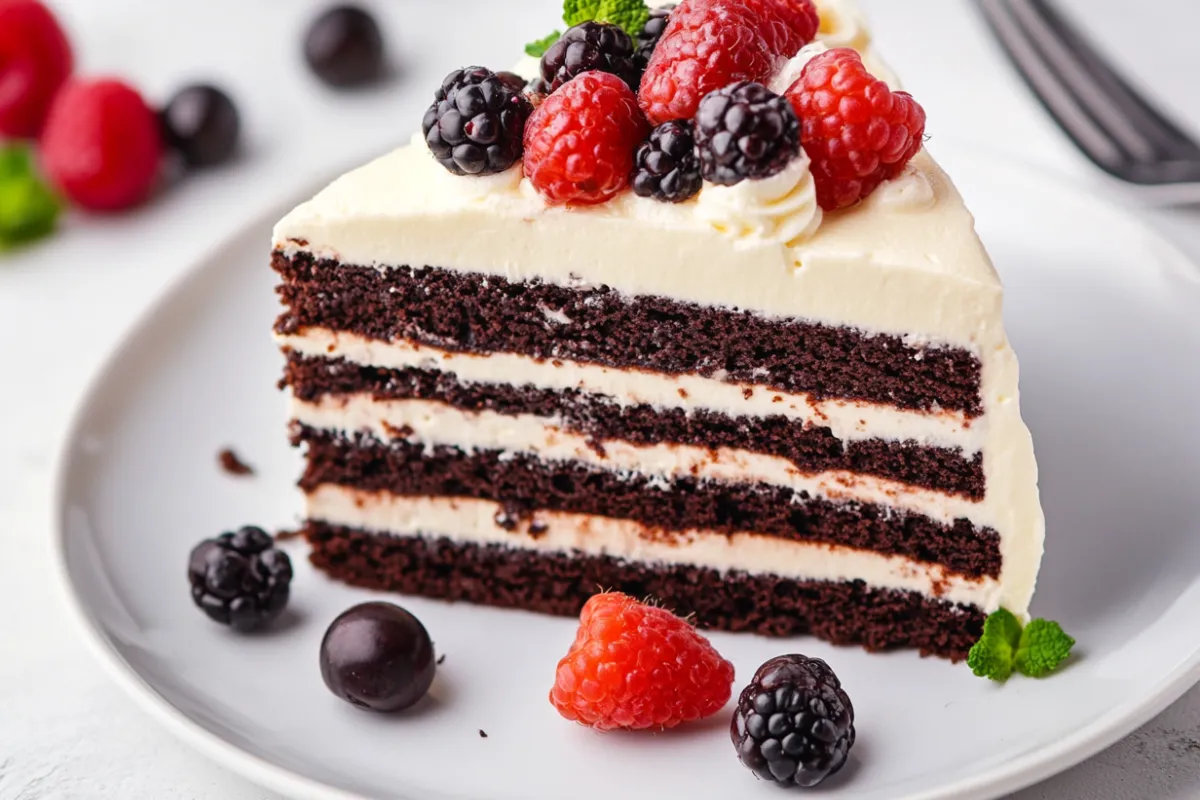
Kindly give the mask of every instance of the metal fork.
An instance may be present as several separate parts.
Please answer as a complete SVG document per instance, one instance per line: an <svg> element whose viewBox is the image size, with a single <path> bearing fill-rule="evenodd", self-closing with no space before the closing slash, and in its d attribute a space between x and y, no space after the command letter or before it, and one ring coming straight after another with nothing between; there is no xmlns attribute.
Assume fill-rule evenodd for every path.
<svg viewBox="0 0 1200 800"><path fill-rule="evenodd" d="M976 0L989 25L1019 72L1053 118L1089 159L1112 176L1131 184L1193 190L1200 194L1200 146L1110 67L1094 48L1053 6L1050 0Z"/></svg>

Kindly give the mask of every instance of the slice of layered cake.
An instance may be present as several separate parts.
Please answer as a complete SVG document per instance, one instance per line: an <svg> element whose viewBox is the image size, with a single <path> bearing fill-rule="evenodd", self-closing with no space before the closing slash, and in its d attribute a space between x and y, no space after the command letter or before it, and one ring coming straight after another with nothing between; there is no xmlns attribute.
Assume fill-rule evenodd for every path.
<svg viewBox="0 0 1200 800"><path fill-rule="evenodd" d="M1018 411L1017 364L1001 323L1002 288L958 192L922 147L926 115L885 71L853 6L805 0L688 0L647 20L640 38L601 20L573 26L523 77L472 67L449 74L412 143L342 177L277 224L273 257L285 309L275 325L286 362L294 441L306 449L307 534L316 566L357 586L569 615L602 586L656 599L707 627L781 635L805 633L874 649L902 645L958 659L979 635L985 615L1002 606L1024 615L1033 591L1044 538L1032 444Z"/></svg>

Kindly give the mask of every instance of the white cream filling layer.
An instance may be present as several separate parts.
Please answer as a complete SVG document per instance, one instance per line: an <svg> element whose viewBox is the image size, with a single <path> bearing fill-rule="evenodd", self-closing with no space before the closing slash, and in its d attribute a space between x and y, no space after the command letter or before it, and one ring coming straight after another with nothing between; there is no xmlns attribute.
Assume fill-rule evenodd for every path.
<svg viewBox="0 0 1200 800"><path fill-rule="evenodd" d="M403 497L324 484L308 495L308 516L327 523L401 535L417 534L479 544L499 544L509 547L546 553L579 552L653 563L693 565L717 570L777 575L798 580L848 581L861 580L874 587L921 593L927 597L976 606L989 612L998 607L1000 592L995 579L970 579L948 572L940 566L845 547L799 542L751 533L728 534L693 529L666 535L630 520L549 511L537 512L532 520L545 530L531 536L527 522L512 532L496 523L504 508L495 502L465 498Z"/></svg>
<svg viewBox="0 0 1200 800"><path fill-rule="evenodd" d="M806 475L784 458L730 448L711 449L677 444L640 445L618 440L603 440L598 448L588 437L558 428L554 420L532 415L505 415L490 411L466 412L432 400L375 400L368 394L325 397L318 402L292 401L292 418L315 429L350 432L365 431L384 442L399 438L431 445L448 445L467 451L496 450L533 454L546 461L578 461L623 474L675 477L691 476L729 482L764 482L836 501L854 500L918 513L947 524L964 517L983 527L991 524L987 504L878 478L838 470Z"/></svg>
<svg viewBox="0 0 1200 800"><path fill-rule="evenodd" d="M358 365L387 369L424 368L454 373L461 382L523 386L559 391L574 389L608 397L621 406L646 404L656 408L712 411L735 417L762 417L776 415L828 428L842 442L872 439L912 441L929 447L962 448L967 458L980 450L986 434L986 419L967 420L961 413L906 411L884 405L838 400L815 401L807 395L781 392L760 385L733 383L691 375L672 375L636 369L619 369L559 359L547 360L505 353L480 354L456 353L405 340L383 343L357 335L310 327L300 334L275 337L280 345L307 356L341 358ZM547 326L570 326L572 321L547 311Z"/></svg>

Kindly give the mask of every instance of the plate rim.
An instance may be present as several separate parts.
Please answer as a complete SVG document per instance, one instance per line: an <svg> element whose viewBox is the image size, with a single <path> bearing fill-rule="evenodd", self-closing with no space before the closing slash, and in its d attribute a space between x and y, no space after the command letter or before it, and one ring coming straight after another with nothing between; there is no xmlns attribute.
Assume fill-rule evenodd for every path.
<svg viewBox="0 0 1200 800"><path fill-rule="evenodd" d="M152 719L211 761L254 784L300 800L377 800L303 775L247 751L213 733L164 697L115 649L96 618L88 611L73 579L67 558L67 490L87 415L114 370L154 320L160 307L182 293L224 249L256 228L272 223L279 210L289 208L312 194L310 187L327 186L328 180L308 182L298 181L287 189L287 202L274 201L197 254L145 304L92 372L75 401L54 456L50 497L52 561L56 588L86 646L108 676ZM1158 715L1200 681L1200 647L1198 643L1191 655L1141 695L1107 711L1086 726L1049 747L1040 748L948 785L907 794L903 800L985 800L1022 790L1068 770L1113 745ZM943 146L994 167L996 160L1034 181L1066 191L1085 204L1127 217L1166 258L1196 266L1198 262L1138 214L1138 209L1123 206L1106 194L1089 193L1082 182L1035 169L1031 164L966 143L944 141Z"/></svg>

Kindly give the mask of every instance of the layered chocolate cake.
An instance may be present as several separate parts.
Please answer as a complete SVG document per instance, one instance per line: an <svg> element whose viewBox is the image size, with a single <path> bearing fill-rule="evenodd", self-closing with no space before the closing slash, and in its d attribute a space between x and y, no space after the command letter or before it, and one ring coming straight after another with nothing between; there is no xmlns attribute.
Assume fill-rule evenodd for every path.
<svg viewBox="0 0 1200 800"><path fill-rule="evenodd" d="M285 309L275 325L291 393L292 440L305 448L304 490L313 563L333 577L364 587L569 615L602 587L655 598L703 626L773 635L809 634L875 649L902 645L953 658L964 656L991 610L1027 611L1041 557L1043 529L1032 443L1019 413L1016 360L1003 331L1001 285L958 192L921 145L925 116L881 64L855 7L820 2L819 43L795 51L814 34L791 17L790 44L766 41L771 73L715 75L719 90L702 98L662 97L663 80L697 24L734 25L753 8L813 9L808 0L698 0L675 7L639 82L615 69L622 43L594 70L560 80L573 62L522 65L530 90L480 68L450 74L414 142L342 177L276 225L272 261ZM888 95L868 136L842 138L876 148L875 161L850 175L827 140L831 118L811 122L831 91L854 92ZM574 123L584 136L611 137L587 152L608 171L605 185L590 162L556 161Z"/></svg>

